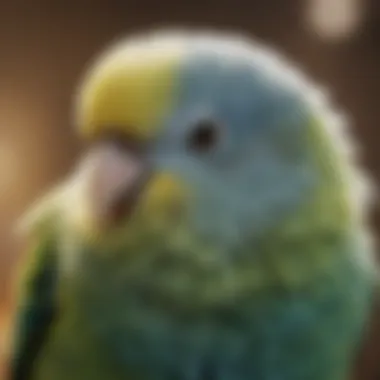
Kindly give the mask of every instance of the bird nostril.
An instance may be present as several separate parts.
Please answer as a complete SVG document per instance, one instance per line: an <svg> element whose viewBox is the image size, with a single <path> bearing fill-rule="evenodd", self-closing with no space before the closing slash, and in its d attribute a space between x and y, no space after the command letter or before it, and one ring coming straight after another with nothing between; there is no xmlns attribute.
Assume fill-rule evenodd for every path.
<svg viewBox="0 0 380 380"><path fill-rule="evenodd" d="M143 153L145 149L145 145L143 141L139 140L136 136L129 134L124 130L126 128L108 127L101 128L106 132L104 132L98 136L97 135L96 141L101 144L106 143L114 147L120 151L125 151L135 155L139 155Z"/></svg>

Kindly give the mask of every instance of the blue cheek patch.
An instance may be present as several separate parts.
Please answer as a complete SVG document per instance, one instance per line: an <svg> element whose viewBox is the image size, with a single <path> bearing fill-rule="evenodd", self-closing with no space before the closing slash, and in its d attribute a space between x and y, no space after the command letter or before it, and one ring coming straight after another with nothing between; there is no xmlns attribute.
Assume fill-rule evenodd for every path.
<svg viewBox="0 0 380 380"><path fill-rule="evenodd" d="M191 207L191 218L197 231L223 246L234 244L245 236L254 233L258 234L279 221L287 214L295 211L308 195L317 182L316 173L301 141L308 123L309 111L298 95L288 88L283 88L262 75L262 71L247 62L233 63L224 61L216 56L199 54L188 58L182 70L176 109L165 122L166 132L156 146L155 159L159 166L174 172L193 187L192 192L198 194ZM198 121L209 117L221 122L221 139L219 147L210 153L198 155L186 150L186 139ZM294 144L294 139L300 139L299 150L291 163L281 157L280 151L276 151L276 145ZM295 151L291 146L291 155Z"/></svg>
<svg viewBox="0 0 380 380"><path fill-rule="evenodd" d="M179 74L179 83L178 96L176 100L176 108L163 123L164 127L163 141L159 141L159 146L162 151L176 147L179 153L184 149L184 140L198 121L210 117L220 122L225 138L219 149L221 161L226 154L230 154L233 146L236 150L242 144L263 134L269 133L271 129L282 128L282 125L289 127L297 124L297 120L308 118L308 114L304 116L306 108L299 95L287 88L281 88L279 84L272 81L263 75L261 70L252 66L250 62L233 63L210 53L199 52L188 58Z"/></svg>

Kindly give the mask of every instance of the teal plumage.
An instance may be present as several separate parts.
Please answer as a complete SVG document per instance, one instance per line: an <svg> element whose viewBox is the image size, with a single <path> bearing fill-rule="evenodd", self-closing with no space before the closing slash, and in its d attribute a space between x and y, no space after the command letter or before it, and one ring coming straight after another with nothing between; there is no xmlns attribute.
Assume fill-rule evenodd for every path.
<svg viewBox="0 0 380 380"><path fill-rule="evenodd" d="M139 51L134 45L109 53L111 58L91 75L83 97L92 127L98 131L101 126L96 122L132 120L130 112L114 105L127 100L129 71L139 75L124 57L154 54L161 48L154 71L173 51L181 51L173 70L176 86L167 86L175 94L169 106L150 127L154 136L144 137L137 145L147 145L142 154L158 177L149 177L134 208L106 230L87 209L83 204L92 195L84 191L85 198L74 198L79 191L77 175L58 190L59 197L37 214L38 242L49 234L54 248L41 247L43 256L48 253L52 261L42 258L36 261L38 270L31 273L32 285L46 279L43 288L29 285L20 314L21 343L15 346L13 380L131 379L162 380L346 380L367 325L374 288L375 272L369 235L364 218L368 207L355 186L363 184L352 159L339 147L343 134L333 135L337 124L330 109L316 100L314 88L260 47L224 37L164 35L138 40ZM120 124L118 135L128 135L127 152L142 132L143 121L132 127ZM137 85L132 93L145 99L144 91L154 91ZM148 77L152 71L145 58L139 69ZM29 315L44 315L41 324ZM25 352L29 346L37 348L32 355ZM28 373L16 375L21 368L29 368ZM50 228L38 224L48 218ZM86 93L95 96L86 101Z"/></svg>

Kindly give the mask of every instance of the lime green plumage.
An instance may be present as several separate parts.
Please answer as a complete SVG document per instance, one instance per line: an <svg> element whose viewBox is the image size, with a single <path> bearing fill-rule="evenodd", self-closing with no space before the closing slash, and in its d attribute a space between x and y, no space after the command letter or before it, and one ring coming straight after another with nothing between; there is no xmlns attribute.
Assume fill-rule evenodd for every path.
<svg viewBox="0 0 380 380"><path fill-rule="evenodd" d="M35 373L30 379L50 379L63 380L88 378L95 379L125 379L128 373L118 359L118 341L127 350L138 350L138 333L151 335L152 342L134 359L137 364L146 354L146 360L158 360L160 350L167 350L174 365L183 360L181 348L189 346L200 368L210 345L214 351L220 338L220 345L239 344L239 334L252 334L252 360L257 356L260 360L253 373L260 378L266 378L265 355L259 354L260 347L266 344L262 341L267 335L266 326L276 335L276 323L280 334L275 344L281 346L281 330L289 331L285 335L288 359L284 356L285 363L292 363L296 355L300 360L300 365L309 359L309 350L315 351L316 363L308 363L327 375L333 368L343 373L334 375L332 379L340 379L345 375L346 361L354 358L350 348L358 333L369 301L366 295L369 286L367 268L357 268L354 245L350 254L345 237L338 234L323 234L302 239L261 242L265 248L255 260L250 257L241 260L241 264L222 272L216 271L214 265L201 264L190 257L186 263L166 251L166 256L154 256L149 264L146 257L131 262L122 251L116 249L105 255L95 248L78 247L83 256L73 277L62 278L55 298L59 300L55 319L49 323L50 331L44 345L35 354ZM310 327L307 321L311 314L304 310L307 316L302 317L303 302L298 305L298 298L305 301L315 313L318 323ZM147 245L140 241L140 247L136 247L133 253L149 251ZM331 361L326 370L318 361L327 359ZM287 257L286 266L278 262L278 255ZM336 312L324 314L323 310L337 307ZM308 366L299 372L310 377ZM134 366L129 363L128 375L133 374ZM293 374L287 364L279 367ZM164 369L158 366L157 379ZM280 313L288 308L290 313ZM157 255L163 253L156 248ZM170 342L175 336L178 341ZM131 290L135 287L137 296ZM151 373L149 378L157 378ZM302 375L292 375L298 379ZM222 355L220 361L226 360Z"/></svg>

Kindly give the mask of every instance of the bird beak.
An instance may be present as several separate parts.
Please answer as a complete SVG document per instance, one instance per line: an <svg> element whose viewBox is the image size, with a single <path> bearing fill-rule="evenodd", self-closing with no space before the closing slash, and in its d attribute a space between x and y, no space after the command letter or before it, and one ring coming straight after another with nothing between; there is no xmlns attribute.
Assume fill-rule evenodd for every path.
<svg viewBox="0 0 380 380"><path fill-rule="evenodd" d="M85 192L85 199L91 215L91 218L104 227L109 227L117 224L121 221L130 216L135 206L142 191L150 176L150 172L142 154L131 149L122 149L106 141L99 144L93 147L81 163L77 172L86 185Z"/></svg>

